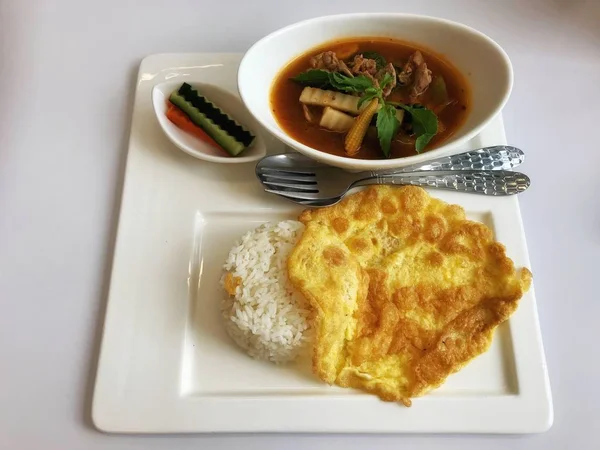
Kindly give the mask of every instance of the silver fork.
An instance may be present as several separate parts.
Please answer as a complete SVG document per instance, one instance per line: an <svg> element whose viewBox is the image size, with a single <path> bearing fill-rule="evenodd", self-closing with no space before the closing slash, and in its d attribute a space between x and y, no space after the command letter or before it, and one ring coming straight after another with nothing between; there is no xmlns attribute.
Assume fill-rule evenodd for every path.
<svg viewBox="0 0 600 450"><path fill-rule="evenodd" d="M524 159L523 151L513 147L495 146L432 160L420 165L416 165L391 171L351 173L319 163L299 154L287 154L270 156L262 159L256 166L256 175L265 187L265 191L279 195L306 206L328 206L339 202L347 192L355 187L376 184L412 185L497 196L517 194L527 189L531 182L525 174L504 170L518 166Z"/></svg>

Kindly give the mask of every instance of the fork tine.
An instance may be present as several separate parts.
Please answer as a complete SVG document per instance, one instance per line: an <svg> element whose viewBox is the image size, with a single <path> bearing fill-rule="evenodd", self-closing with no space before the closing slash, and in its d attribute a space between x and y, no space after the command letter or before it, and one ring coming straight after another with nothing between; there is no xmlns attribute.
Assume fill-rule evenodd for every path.
<svg viewBox="0 0 600 450"><path fill-rule="evenodd" d="M300 184L312 184L316 186L317 182L315 177L310 177L294 175L281 174L279 173L275 174L267 173L263 173L259 175L262 181L266 181L270 180L277 181L294 181Z"/></svg>
<svg viewBox="0 0 600 450"><path fill-rule="evenodd" d="M270 189L265 189L265 192L276 194L280 196L285 197L291 200L297 201L306 200L321 200L318 195L318 193L300 192L294 192L278 190ZM304 203L303 201L298 203Z"/></svg>
<svg viewBox="0 0 600 450"><path fill-rule="evenodd" d="M282 169L278 169L270 167L263 167L259 168L260 173L266 174L267 172L276 173L286 174L300 176L314 177L316 175L314 171L306 170L293 169L288 170Z"/></svg>
<svg viewBox="0 0 600 450"><path fill-rule="evenodd" d="M263 180L263 184L267 185L269 187L282 188L281 191L292 192L297 192L318 193L319 191L316 184L309 184L311 185L304 184L300 184L277 182L267 180Z"/></svg>

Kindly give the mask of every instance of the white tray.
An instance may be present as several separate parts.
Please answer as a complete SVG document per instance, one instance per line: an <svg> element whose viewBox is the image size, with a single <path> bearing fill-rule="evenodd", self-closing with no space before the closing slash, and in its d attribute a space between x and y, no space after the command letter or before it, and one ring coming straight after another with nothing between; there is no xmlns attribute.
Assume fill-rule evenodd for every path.
<svg viewBox="0 0 600 450"><path fill-rule="evenodd" d="M93 421L99 429L111 432L161 433L186 432L414 432L526 433L543 431L551 427L553 411L533 288L524 296L517 312L498 329L491 349L448 380L443 387L405 407L352 390L326 386L314 378L305 362L287 368L254 361L236 348L223 329L218 305L222 294L218 284L222 264L230 247L240 235L266 221L296 217L301 208L263 192L253 173L254 164L220 165L196 160L175 148L161 132L151 107L151 88L164 80L191 80L215 84L237 94L236 77L240 54L167 54L151 56L142 61L138 79L119 227L101 351L93 402ZM432 195L463 206L471 218L488 224L518 266L530 266L517 197L494 198L432 190ZM502 120L499 116L484 132L468 144L469 148L506 143ZM282 145L265 136L272 152L283 152Z"/></svg>

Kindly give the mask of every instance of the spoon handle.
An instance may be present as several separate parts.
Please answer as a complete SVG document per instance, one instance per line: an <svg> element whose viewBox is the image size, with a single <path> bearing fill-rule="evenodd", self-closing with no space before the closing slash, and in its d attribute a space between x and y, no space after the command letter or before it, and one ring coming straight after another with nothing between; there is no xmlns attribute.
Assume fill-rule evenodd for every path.
<svg viewBox="0 0 600 450"><path fill-rule="evenodd" d="M391 170L384 171L370 172L370 176L386 175L391 174L421 171L448 171L481 170L486 171L509 170L521 164L524 160L524 155L523 151L515 147L509 146L492 146L444 157L437 158L426 162Z"/></svg>
<svg viewBox="0 0 600 450"><path fill-rule="evenodd" d="M474 170L461 172L441 171L425 171L412 173L374 176L361 180L356 184L365 185L377 184L386 185L411 185L448 190L494 196L501 196L517 194L526 190L530 184L530 179L522 173L499 170L493 171L485 171Z"/></svg>

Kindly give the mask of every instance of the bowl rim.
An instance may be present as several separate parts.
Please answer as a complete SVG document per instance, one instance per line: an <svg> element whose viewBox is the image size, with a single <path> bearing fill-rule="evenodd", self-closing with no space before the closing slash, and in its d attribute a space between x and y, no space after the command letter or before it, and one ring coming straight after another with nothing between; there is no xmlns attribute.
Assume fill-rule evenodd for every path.
<svg viewBox="0 0 600 450"><path fill-rule="evenodd" d="M499 44L486 34L465 24L442 18L420 14L374 12L370 13L352 13L328 15L311 18L296 22L278 29L261 38L246 51L239 65L237 81L239 95L246 108L263 127L276 137L287 145L304 154L333 166L349 168L356 167L369 170L390 168L419 163L460 150L460 146L472 139L483 130L492 119L497 116L507 103L513 88L514 76L512 64L507 53ZM478 125L473 127L460 138L454 141L418 155L399 158L374 160L358 159L333 155L308 146L292 138L279 127L275 127L262 121L255 113L251 103L246 96L246 92L251 89L250 79L246 80L243 76L249 60L260 46L265 42L274 39L283 34L311 23L326 23L349 19L361 19L366 20L391 17L423 20L457 28L487 42L498 54L503 62L507 72L507 84L501 99L487 118ZM293 55L290 60L299 55Z"/></svg>
<svg viewBox="0 0 600 450"><path fill-rule="evenodd" d="M260 133L255 129L251 130L255 137L255 141L254 146L260 146L256 153L252 155L233 156L219 155L212 155L199 148L195 148L179 140L165 125L168 121L162 112L157 109L155 98L157 92L164 93L162 88L171 85L176 86L184 82L194 85L209 85L214 88L219 90L224 95L226 95L239 101L239 99L235 94L224 88L218 85L195 80L166 80L152 86L150 94L150 98L154 114L161 129L166 137L181 151L197 159L213 163L230 164L238 164L258 161L267 154L266 145ZM250 111L252 118L256 123L253 128L257 128L261 124ZM247 128L249 124L244 124Z"/></svg>

